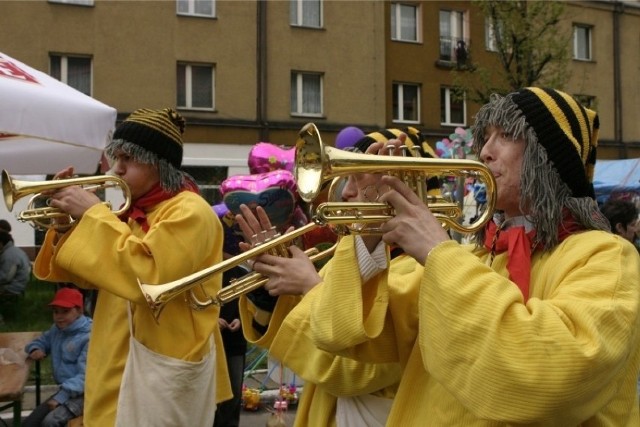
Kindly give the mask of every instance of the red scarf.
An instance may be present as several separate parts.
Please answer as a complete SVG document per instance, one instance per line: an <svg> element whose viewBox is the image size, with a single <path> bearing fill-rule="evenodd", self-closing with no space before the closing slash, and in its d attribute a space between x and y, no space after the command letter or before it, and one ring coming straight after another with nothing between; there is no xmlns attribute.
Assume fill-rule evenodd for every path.
<svg viewBox="0 0 640 427"><path fill-rule="evenodd" d="M186 180L182 188L177 192L169 192L162 189L159 183L155 184L147 193L135 201L126 212L119 216L122 222L126 222L130 219L132 219L140 225L145 233L149 231L149 226L146 214L147 210L161 202L169 199L173 197L181 191L191 191L199 194L198 186L190 180Z"/></svg>
<svg viewBox="0 0 640 427"><path fill-rule="evenodd" d="M529 232L525 232L525 227L521 226L511 227L503 230L497 226L493 220L487 224L484 246L491 252L491 257L506 250L508 253L508 260L507 269L509 273L509 277L520 289L526 302L529 297L529 293L531 262L531 254L537 250L543 248L543 244L539 242L534 245L536 233L534 229ZM569 211L564 208L562 221L558 229L558 238L560 243L569 236L585 229L581 224L577 223Z"/></svg>

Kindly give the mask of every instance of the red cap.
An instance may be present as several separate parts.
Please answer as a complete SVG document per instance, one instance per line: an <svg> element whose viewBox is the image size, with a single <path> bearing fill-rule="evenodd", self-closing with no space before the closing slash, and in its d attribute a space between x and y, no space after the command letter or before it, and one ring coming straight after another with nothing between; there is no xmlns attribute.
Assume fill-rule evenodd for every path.
<svg viewBox="0 0 640 427"><path fill-rule="evenodd" d="M57 306L61 307L70 308L76 307L83 308L83 296L81 292L73 288L65 287L58 290L55 295L53 300L47 305L52 306Z"/></svg>

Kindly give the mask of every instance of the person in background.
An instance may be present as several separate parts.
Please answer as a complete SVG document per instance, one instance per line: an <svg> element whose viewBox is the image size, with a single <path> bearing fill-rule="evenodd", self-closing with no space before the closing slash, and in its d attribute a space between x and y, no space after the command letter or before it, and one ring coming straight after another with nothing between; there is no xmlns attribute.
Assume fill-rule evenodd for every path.
<svg viewBox="0 0 640 427"><path fill-rule="evenodd" d="M289 247L291 258L266 254L257 257L253 265L254 270L270 279L264 287L241 298L240 304L245 336L260 347L268 348L271 355L306 381L296 415L295 426L384 426L399 382L402 366L415 343L415 337L404 334L396 360L378 364L375 359L364 363L321 350L311 341L310 312L323 285L323 276L332 275L335 258L344 256L344 252L337 253L317 274L314 264L296 245ZM402 129L385 129L366 135L345 149L362 153L389 155L389 149L385 144L391 139L402 137L409 151L421 156L436 157L434 152L424 142L416 128ZM393 251L391 263L390 293L408 294L408 300L417 300L417 287L406 288L407 278L421 267L413 258L403 255L401 251ZM370 201L380 176L369 173L357 173L347 178L337 201L363 202ZM253 241L253 236L268 235L271 225L265 210L258 210L256 216L245 206L242 215L237 218L247 241ZM410 301L403 305L392 306L392 311L400 313L411 312L418 307ZM429 180L427 188L432 196L439 192L439 179ZM398 321L395 325L399 330L406 330L407 324ZM242 243L244 250L249 249L249 244ZM361 244L366 238L359 236Z"/></svg>
<svg viewBox="0 0 640 427"><path fill-rule="evenodd" d="M324 350L348 355L362 361L394 357L395 343L405 337L393 326L400 321L408 326L406 333L417 334L417 346L408 361L386 425L393 426L453 425L476 426L541 425L570 426L584 425L637 426L639 417L636 384L640 360L640 257L630 243L611 234L606 218L598 210L592 185L599 126L598 114L582 106L568 94L553 89L527 88L502 96L495 93L477 113L473 139L478 156L495 177L497 193L495 217L477 234L475 244L465 246L452 239L429 209L409 187L396 177L384 176L381 181L386 190L379 200L391 204L396 216L383 224L380 242L364 251L355 251L349 235L340 241L349 251L338 249L333 259L332 274L327 275L311 310L313 341ZM388 259L376 264L363 284L359 279L363 266L381 250L388 252L390 246L399 247L422 266L415 275L406 277L406 288L419 287L417 300L390 293ZM387 323L387 304L415 303L418 309L395 315Z"/></svg>
<svg viewBox="0 0 640 427"><path fill-rule="evenodd" d="M636 205L630 201L619 199L608 199L600 209L610 223L612 232L623 237L634 244L638 236L639 229L638 220L639 211Z"/></svg>
<svg viewBox="0 0 640 427"><path fill-rule="evenodd" d="M58 290L49 305L52 309L54 323L48 331L28 344L24 349L31 360L42 360L50 355L51 360L53 377L58 387L56 392L33 410L21 424L25 427L63 427L67 426L68 421L83 414L86 360L91 329L92 320L83 315L83 296L78 290L70 288L63 288Z"/></svg>
<svg viewBox="0 0 640 427"><path fill-rule="evenodd" d="M9 233L12 231L12 228L10 224L7 220L3 219L0 219L0 231L5 231Z"/></svg>
<svg viewBox="0 0 640 427"><path fill-rule="evenodd" d="M215 404L231 397L223 347L217 320L219 309L212 305L202 310L193 310L185 293L167 301L157 321L137 282L160 284L180 279L222 261L222 232L220 222L209 205L201 196L193 179L182 171L184 118L173 109L137 109L118 125L105 151L111 166L111 172L125 181L131 193L131 207L119 217L94 194L78 186L65 187L50 194L50 206L63 210L76 220L70 226L49 230L36 259L34 272L40 279L53 282L71 282L80 287L99 289L88 356L84 424L98 427L158 425L187 426L211 426L214 420ZM221 286L221 276L215 275L191 290L199 301L206 301L208 295L215 295ZM55 174L55 179L73 176L73 167Z"/></svg>
<svg viewBox="0 0 640 427"><path fill-rule="evenodd" d="M247 349L247 342L243 335L238 306L238 300L234 299L221 306L218 322L221 331L233 398L219 404L215 413L214 427L239 427L242 402L242 388L244 379L245 357ZM223 272L223 287L228 286L233 279L237 279L246 274L247 270L240 266L238 266Z"/></svg>
<svg viewBox="0 0 640 427"><path fill-rule="evenodd" d="M7 295L20 296L24 294L28 283L31 277L31 270L32 272L31 262L27 254L21 249L15 246L14 241L10 233L6 231L0 230L0 295Z"/></svg>

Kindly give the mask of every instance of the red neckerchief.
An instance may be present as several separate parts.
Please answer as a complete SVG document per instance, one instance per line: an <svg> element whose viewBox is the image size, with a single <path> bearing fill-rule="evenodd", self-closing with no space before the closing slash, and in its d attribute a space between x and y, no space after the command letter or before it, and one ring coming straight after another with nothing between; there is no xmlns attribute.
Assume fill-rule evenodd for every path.
<svg viewBox="0 0 640 427"><path fill-rule="evenodd" d="M534 251L543 248L542 242L534 243L536 234L535 229L525 233L525 226L517 226L508 228L503 230L492 220L486 225L485 246L491 253L491 257L506 250L508 253L508 261L507 268L510 280L516 283L523 295L525 303L528 299L529 293L531 262L531 256ZM578 232L584 229L579 223L577 223L569 211L564 208L562 221L558 229L558 238L560 243L569 236Z"/></svg>
<svg viewBox="0 0 640 427"><path fill-rule="evenodd" d="M182 188L177 192L169 192L162 189L159 183L155 185L144 195L135 201L127 211L118 217L124 222L126 222L130 219L132 219L140 225L145 233L149 231L149 226L146 215L147 209L156 205L161 202L169 199L173 197L181 191L191 191L199 194L198 186L190 180L186 180Z"/></svg>

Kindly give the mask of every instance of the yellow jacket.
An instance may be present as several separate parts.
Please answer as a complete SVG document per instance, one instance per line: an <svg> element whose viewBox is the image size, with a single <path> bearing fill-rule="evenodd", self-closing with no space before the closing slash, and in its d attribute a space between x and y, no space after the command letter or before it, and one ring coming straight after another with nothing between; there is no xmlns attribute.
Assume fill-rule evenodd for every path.
<svg viewBox="0 0 640 427"><path fill-rule="evenodd" d="M84 422L86 426L113 427L120 384L129 348L129 330L127 312L128 301L132 301L133 325L136 338L152 351L183 360L198 361L209 352L209 337L213 334L216 343L217 377L217 400L222 401L231 397L230 388L220 333L216 319L220 310L213 306L201 311L191 309L182 294L167 303L157 324L136 281L147 283L161 284L186 276L221 261L223 236L220 222L206 201L194 193L185 191L172 198L157 205L147 212L150 229L146 234L138 224L130 220L128 224L121 221L104 205L97 205L89 209L75 227L54 246L55 232L49 231L35 262L34 273L39 279L56 282L72 282L82 287L95 287L99 290L89 348L87 365ZM207 293L214 296L221 286L221 275L216 275L203 285ZM201 290L194 288L201 299L205 298Z"/></svg>
<svg viewBox="0 0 640 427"><path fill-rule="evenodd" d="M401 371L400 366L396 363L371 364L337 356L318 349L312 341L310 331L309 316L315 293L323 285L319 284L303 297L280 296L277 303L265 334L261 335L250 326L256 309L246 297L241 297L240 304L241 320L246 338L258 346L269 349L270 355L281 362L305 381L296 413L295 426L332 427L336 425L335 413L337 397L347 397L371 393L388 398L392 398L399 382ZM331 265L331 260L321 274Z"/></svg>
<svg viewBox="0 0 640 427"><path fill-rule="evenodd" d="M348 354L361 360L385 362L400 361L406 368L388 420L388 426L583 426L640 426L636 386L640 361L640 318L638 314L640 298L640 260L634 247L618 236L598 231L588 231L569 237L549 252L536 252L532 258L530 298L526 305L517 286L507 279L507 253L497 255L490 268L487 264L489 255L485 249L472 250L453 241L442 243L432 250L424 268L405 278L406 288L419 287L418 314L418 343L409 350L408 344L415 333L397 327L393 305L413 304L411 300L394 301L394 292L387 283L398 283L389 269L363 285L359 279L353 237L343 238L334 257L334 273L326 278L310 314L314 341L325 350ZM412 328L416 322L402 321ZM412 297L411 292L398 297Z"/></svg>

